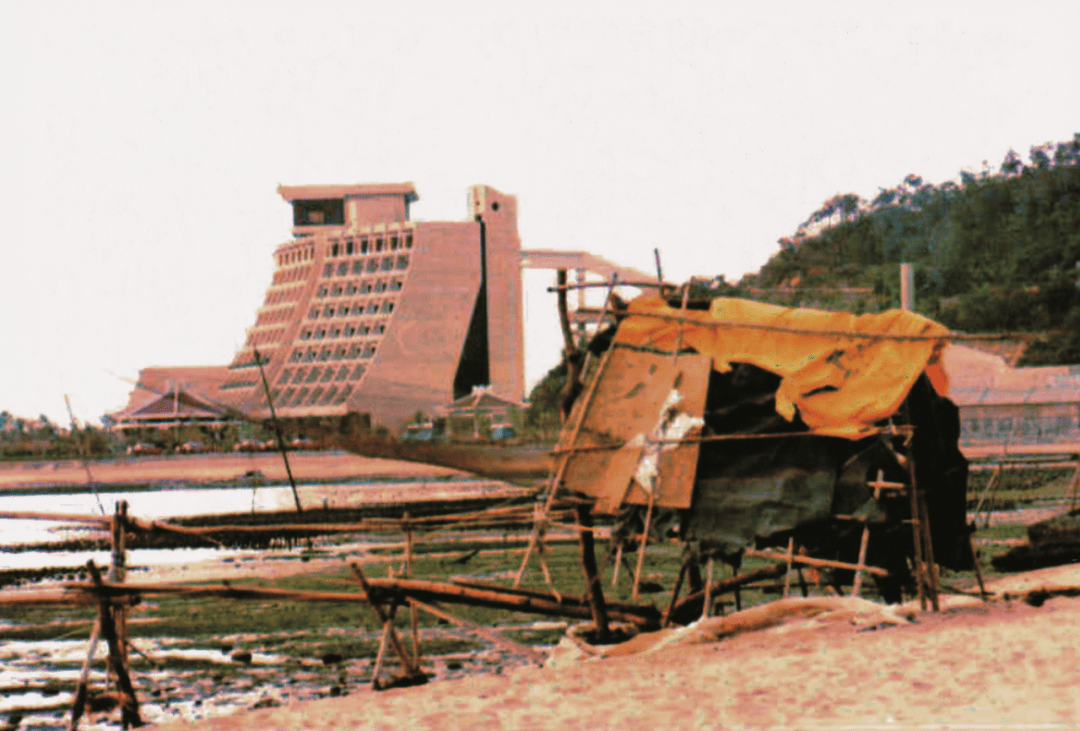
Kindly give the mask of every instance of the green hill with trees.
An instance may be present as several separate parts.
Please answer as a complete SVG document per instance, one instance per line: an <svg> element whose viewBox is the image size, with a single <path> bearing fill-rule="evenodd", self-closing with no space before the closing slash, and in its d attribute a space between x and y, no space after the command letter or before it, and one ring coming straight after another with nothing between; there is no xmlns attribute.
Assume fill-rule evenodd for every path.
<svg viewBox="0 0 1080 731"><path fill-rule="evenodd" d="M1080 133L1069 141L1032 147L1027 162L1010 149L996 172L986 165L980 173L960 172L960 180L934 185L910 174L894 188L882 188L871 202L852 194L837 194L812 213L793 235L779 240L780 248L757 274L747 276L735 286L740 295L794 305L842 307L859 311L878 311L899 305L899 263L915 264L916 310L955 329L970 332L1021 331L1045 335L1027 348L1022 364L1080 364Z"/></svg>

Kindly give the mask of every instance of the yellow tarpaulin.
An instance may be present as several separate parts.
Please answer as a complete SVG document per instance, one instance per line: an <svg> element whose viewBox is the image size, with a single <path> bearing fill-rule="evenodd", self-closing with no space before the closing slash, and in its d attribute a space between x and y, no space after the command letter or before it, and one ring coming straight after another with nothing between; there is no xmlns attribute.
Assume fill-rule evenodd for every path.
<svg viewBox="0 0 1080 731"><path fill-rule="evenodd" d="M715 298L708 312L670 308L658 295L644 295L629 304L629 316L620 325L615 342L673 352L680 343L712 357L714 368L726 373L734 362L749 363L783 377L776 395L776 411L791 421L797 412L810 428L822 434L857 439L873 430L874 423L895 414L919 375L925 370L939 395L947 392L947 378L939 362L948 328L914 313L900 310L858 316L850 313L788 308L736 298ZM867 333L901 335L941 335L943 339L909 341L860 338L836 333ZM659 314L692 318L693 322L674 322L638 315Z"/></svg>

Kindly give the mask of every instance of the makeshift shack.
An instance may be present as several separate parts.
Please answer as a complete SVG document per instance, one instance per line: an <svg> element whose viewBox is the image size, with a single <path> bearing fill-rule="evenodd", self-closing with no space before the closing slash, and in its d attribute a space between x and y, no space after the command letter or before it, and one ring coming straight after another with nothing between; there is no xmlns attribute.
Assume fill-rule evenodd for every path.
<svg viewBox="0 0 1080 731"><path fill-rule="evenodd" d="M887 569L878 586L887 600L899 601L902 586L912 587L909 565L936 585L935 563L952 568L969 568L972 559L965 507L967 463L958 448L958 408L944 396L948 379L939 362L948 329L917 314L897 310L868 315L786 308L728 297L695 303L672 293L643 295L617 313L618 325L592 341L596 366L589 369L560 437L556 475L559 486L593 501L593 515L620 515L628 549L636 537L660 529L677 536L700 558L721 558L737 568L745 551L778 546L791 553ZM850 582L853 571L841 572L833 580Z"/></svg>

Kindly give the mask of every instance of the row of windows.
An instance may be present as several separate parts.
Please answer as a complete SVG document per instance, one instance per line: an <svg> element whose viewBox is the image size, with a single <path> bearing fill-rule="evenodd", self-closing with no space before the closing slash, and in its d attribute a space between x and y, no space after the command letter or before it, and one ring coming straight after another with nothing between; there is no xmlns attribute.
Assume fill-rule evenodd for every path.
<svg viewBox="0 0 1080 731"><path fill-rule="evenodd" d="M267 306L296 301L302 297L304 287L293 287L288 289L268 292L264 301L264 306Z"/></svg>
<svg viewBox="0 0 1080 731"><path fill-rule="evenodd" d="M325 390L320 385L311 390L303 386L299 390L289 387L282 395L277 388L271 394L277 407L281 408L294 407L304 405L327 405L331 404L338 405L345 402L354 387L349 383L339 390L337 386L332 386Z"/></svg>
<svg viewBox="0 0 1080 731"><path fill-rule="evenodd" d="M375 355L377 347L376 342L368 341L333 347L328 346L321 349L310 348L305 351L301 349L294 350L289 359L289 363L304 362L324 362L332 359L337 360L362 358L369 359Z"/></svg>
<svg viewBox="0 0 1080 731"><path fill-rule="evenodd" d="M362 376L366 369L365 363L354 365L349 365L321 367L317 366L309 369L303 367L299 368L294 372L287 368L283 370L277 382L280 387L289 384L298 385L296 384L337 381L355 380Z"/></svg>
<svg viewBox="0 0 1080 731"><path fill-rule="evenodd" d="M387 291L400 291L403 287L403 282L396 278L388 281L380 279L374 282L370 280L355 280L345 283L337 283L333 285L320 285L316 296L320 298L331 296L339 296L343 295L350 296L354 294L367 294L372 292L381 293Z"/></svg>
<svg viewBox="0 0 1080 731"><path fill-rule="evenodd" d="M410 231L403 235L391 234L386 236L362 237L358 240L350 238L340 241L332 241L328 249L328 256L335 257L343 255L350 256L355 254L364 255L381 252L385 249L395 251L400 248L411 249L413 245L413 235Z"/></svg>
<svg viewBox="0 0 1080 731"><path fill-rule="evenodd" d="M260 312L257 317L256 326L268 325L277 322L287 321L291 318L292 312L292 308L284 308L276 310Z"/></svg>
<svg viewBox="0 0 1080 731"><path fill-rule="evenodd" d="M250 333L246 342L247 347L257 347L266 343L279 342L284 332L284 328L274 328L276 329L254 332Z"/></svg>
<svg viewBox="0 0 1080 731"><path fill-rule="evenodd" d="M312 329L307 327L301 332L299 339L303 341L312 339L319 340L327 338L350 338L358 335L363 337L370 334L381 335L386 331L386 322L377 322L373 324L366 322L359 323L349 323L345 325L336 325Z"/></svg>
<svg viewBox="0 0 1080 731"><path fill-rule="evenodd" d="M961 424L965 436L988 438L993 436L1014 434L1023 436L1064 435L1079 428L1073 418L1066 414L1054 417L1036 417L1032 418L1012 417L997 418L991 417L964 419Z"/></svg>
<svg viewBox="0 0 1080 731"><path fill-rule="evenodd" d="M347 260L336 263L328 262L324 265L322 277L338 276L347 276L350 272L355 275L366 273L386 272L396 270L406 270L409 265L409 255L400 255L396 257L390 256L379 259L373 258L366 261L360 260L355 260L350 264Z"/></svg>
<svg viewBox="0 0 1080 731"><path fill-rule="evenodd" d="M283 267L288 265L311 260L314 255L314 249L311 245L302 248L278 255L278 265Z"/></svg>
<svg viewBox="0 0 1080 731"><path fill-rule="evenodd" d="M275 271L272 281L273 286L291 282L306 280L310 271L310 267L301 267L289 270L281 270Z"/></svg>
<svg viewBox="0 0 1080 731"><path fill-rule="evenodd" d="M361 315L390 314L394 311L394 300L388 299L381 302L376 299L368 302L360 301L336 305L330 304L326 305L321 309L316 305L309 310L308 319L312 320L322 318L344 317Z"/></svg>

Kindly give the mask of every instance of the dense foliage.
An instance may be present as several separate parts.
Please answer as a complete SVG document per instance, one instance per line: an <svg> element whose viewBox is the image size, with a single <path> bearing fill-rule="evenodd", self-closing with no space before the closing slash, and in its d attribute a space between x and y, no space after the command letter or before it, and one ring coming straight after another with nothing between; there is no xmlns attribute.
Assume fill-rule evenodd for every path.
<svg viewBox="0 0 1080 731"><path fill-rule="evenodd" d="M996 172L985 166L980 173L961 172L959 181L932 185L911 174L894 188L884 189L870 202L851 194L833 196L790 236L779 240L780 249L757 274L740 281L740 289L755 289L755 295L789 304L842 304L858 311L885 309L899 304L899 263L916 264L916 309L958 330L983 332L1024 331L1048 333L1047 339L1030 347L1024 357L1028 363L1080 363L1080 136L1069 141L1032 147L1027 164L1011 149Z"/></svg>

